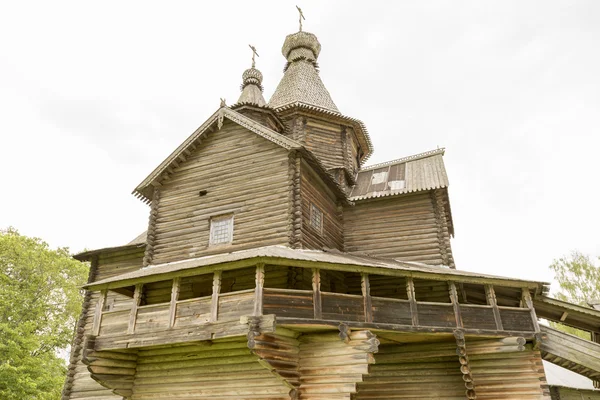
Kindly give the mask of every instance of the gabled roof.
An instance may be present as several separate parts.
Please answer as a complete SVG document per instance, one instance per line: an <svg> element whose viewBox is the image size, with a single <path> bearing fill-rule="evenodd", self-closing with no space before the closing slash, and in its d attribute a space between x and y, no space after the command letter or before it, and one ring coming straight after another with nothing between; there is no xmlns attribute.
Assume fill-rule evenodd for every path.
<svg viewBox="0 0 600 400"><path fill-rule="evenodd" d="M349 196L351 201L355 201L434 189L447 188L449 183L443 160L444 148L410 156L395 160L362 168L357 174L356 183Z"/></svg>
<svg viewBox="0 0 600 400"><path fill-rule="evenodd" d="M190 153L197 145L197 141L205 134L213 131L215 126L220 129L225 118L288 150L302 148L301 144L274 131L247 117L231 109L226 106L222 106L210 117L194 132L149 175L134 189L133 194L140 198L146 202L150 202L152 197L152 190L151 186L160 184L161 177L166 172L175 167L185 160Z"/></svg>
<svg viewBox="0 0 600 400"><path fill-rule="evenodd" d="M492 281L511 286L537 288L540 292L545 283L462 271L442 266L436 266L415 262L406 262L388 259L384 259L335 251L308 250L294 249L284 246L276 245L213 255L175 262L149 266L139 270L91 283L84 286L93 290L107 288L117 288L131 285L135 281L142 280L146 282L164 280L173 275L194 275L200 273L198 269L208 272L211 267L215 267L225 264L239 268L253 265L258 262L263 262L272 264L291 265L337 269L341 268L350 270L363 267L382 271L388 270L398 271L400 275L419 277L426 277L430 279L472 282Z"/></svg>

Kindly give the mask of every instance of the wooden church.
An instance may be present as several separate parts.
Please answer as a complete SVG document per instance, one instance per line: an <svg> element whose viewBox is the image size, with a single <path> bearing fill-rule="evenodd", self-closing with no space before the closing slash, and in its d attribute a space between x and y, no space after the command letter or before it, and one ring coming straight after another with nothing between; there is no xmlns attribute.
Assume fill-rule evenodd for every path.
<svg viewBox="0 0 600 400"><path fill-rule="evenodd" d="M340 112L319 75L317 61L322 47L314 34L301 30L286 37L281 51L286 60L283 77L268 102L263 98L262 73L253 65L243 73L242 93L236 105L222 106L135 188L134 194L151 207L147 232L127 245L84 252L75 257L91 264L81 317L77 324L63 400L140 400L161 399L212 400L471 399L570 399L563 388L547 385L542 359L600 381L600 311L548 298L547 283L456 270L451 247L453 224L442 148L367 167L365 163L374 150L364 123ZM537 322L541 318L593 332L591 341L557 331Z"/></svg>

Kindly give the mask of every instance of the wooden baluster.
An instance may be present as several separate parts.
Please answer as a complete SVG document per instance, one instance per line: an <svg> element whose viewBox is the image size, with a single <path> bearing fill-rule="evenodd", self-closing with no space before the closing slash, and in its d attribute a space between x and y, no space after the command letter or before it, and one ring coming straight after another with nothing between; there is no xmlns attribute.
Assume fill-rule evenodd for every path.
<svg viewBox="0 0 600 400"><path fill-rule="evenodd" d="M171 296L169 312L169 328L173 327L175 323L177 304L180 288L180 278L176 277L173 281Z"/></svg>
<svg viewBox="0 0 600 400"><path fill-rule="evenodd" d="M96 305L95 314L94 314L92 334L97 337L100 331L100 327L102 319L102 315L107 294L107 289L100 291L100 296Z"/></svg>
<svg viewBox="0 0 600 400"><path fill-rule="evenodd" d="M414 282L412 278L406 277L406 287L408 299L410 303L410 309L412 322L412 326L419 326L419 320L417 304L415 293Z"/></svg>
<svg viewBox="0 0 600 400"><path fill-rule="evenodd" d="M265 276L265 263L259 263L256 268L255 285L254 311L253 314L255 316L259 316L263 315L263 292Z"/></svg>
<svg viewBox="0 0 600 400"><path fill-rule="evenodd" d="M452 303L455 317L456 325L459 329L463 327L463 325L461 313L456 284L453 282L449 282L449 291L451 303Z"/></svg>
<svg viewBox="0 0 600 400"><path fill-rule="evenodd" d="M135 330L137 315L138 308L140 305L142 297L143 284L136 284L134 294L132 308L131 308L127 334L133 334Z"/></svg>
<svg viewBox="0 0 600 400"><path fill-rule="evenodd" d="M320 270L315 268L313 271L312 281L313 293L314 319L322 319L321 295L321 287Z"/></svg>
<svg viewBox="0 0 600 400"><path fill-rule="evenodd" d="M361 287L364 303L364 308L365 322L373 322L373 317L372 302L370 292L370 286L369 275L365 273L361 273Z"/></svg>
<svg viewBox="0 0 600 400"><path fill-rule="evenodd" d="M493 312L497 330L504 330L501 318L500 311L498 307L495 292L492 285L485 285L485 289L487 304L491 306Z"/></svg>
<svg viewBox="0 0 600 400"><path fill-rule="evenodd" d="M216 322L218 318L218 310L219 296L221 288L221 283L222 271L215 271L213 277L213 289L212 294L211 305L210 322Z"/></svg>

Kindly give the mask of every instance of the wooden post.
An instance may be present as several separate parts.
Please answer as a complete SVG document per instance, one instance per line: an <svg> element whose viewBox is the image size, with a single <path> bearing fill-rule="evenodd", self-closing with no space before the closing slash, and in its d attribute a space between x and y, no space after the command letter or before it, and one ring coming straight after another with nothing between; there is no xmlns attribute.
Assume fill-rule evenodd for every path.
<svg viewBox="0 0 600 400"><path fill-rule="evenodd" d="M177 308L177 303L179 295L180 287L180 278L176 276L173 280L171 296L169 312L169 328L173 327L175 323L176 312Z"/></svg>
<svg viewBox="0 0 600 400"><path fill-rule="evenodd" d="M95 336L99 335L102 315L107 294L107 289L100 291L100 296L96 305L95 314L94 314L92 334Z"/></svg>
<svg viewBox="0 0 600 400"><path fill-rule="evenodd" d="M261 316L263 313L263 293L265 274L265 263L259 263L256 268L255 283L254 313L252 314L255 316Z"/></svg>
<svg viewBox="0 0 600 400"><path fill-rule="evenodd" d="M314 317L316 319L322 319L321 295L321 287L320 270L315 268L313 270L312 282L313 290L313 295Z"/></svg>
<svg viewBox="0 0 600 400"><path fill-rule="evenodd" d="M497 330L504 330L499 309L497 303L495 292L492 285L485 285L485 291L487 300L487 304L491 306L493 312Z"/></svg>
<svg viewBox="0 0 600 400"><path fill-rule="evenodd" d="M211 307L210 322L216 322L218 318L218 309L219 295L221 287L221 283L222 271L215 271L213 277L213 289L211 303Z"/></svg>
<svg viewBox="0 0 600 400"><path fill-rule="evenodd" d="M136 284L134 294L132 308L131 308L127 334L133 334L135 330L136 321L138 308L141 302L142 294L143 284Z"/></svg>
<svg viewBox="0 0 600 400"><path fill-rule="evenodd" d="M540 329L533 303L531 296L531 295L528 288L522 288L522 301L526 308L530 309L530 314L531 316L534 329L535 332L538 333L540 332Z"/></svg>
<svg viewBox="0 0 600 400"><path fill-rule="evenodd" d="M365 322L373 322L373 317L372 302L370 292L370 287L369 276L365 273L361 273L361 288L364 302L364 306Z"/></svg>
<svg viewBox="0 0 600 400"><path fill-rule="evenodd" d="M458 328L462 328L463 326L462 318L461 313L456 285L454 282L449 282L449 291L451 303L452 303L455 316L456 325Z"/></svg>
<svg viewBox="0 0 600 400"><path fill-rule="evenodd" d="M410 307L412 322L412 326L419 326L419 321L417 303L415 293L414 283L413 278L407 277L406 280L406 287L408 299L410 303Z"/></svg>

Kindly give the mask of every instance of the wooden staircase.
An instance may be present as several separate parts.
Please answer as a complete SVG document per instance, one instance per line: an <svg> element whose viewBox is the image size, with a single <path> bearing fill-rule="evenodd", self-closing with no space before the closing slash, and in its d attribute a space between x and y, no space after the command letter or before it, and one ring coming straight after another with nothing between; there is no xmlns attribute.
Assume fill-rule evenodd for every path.
<svg viewBox="0 0 600 400"><path fill-rule="evenodd" d="M546 326L540 326L543 337L540 345L541 357L545 360L596 381L600 381L600 344L571 335Z"/></svg>

